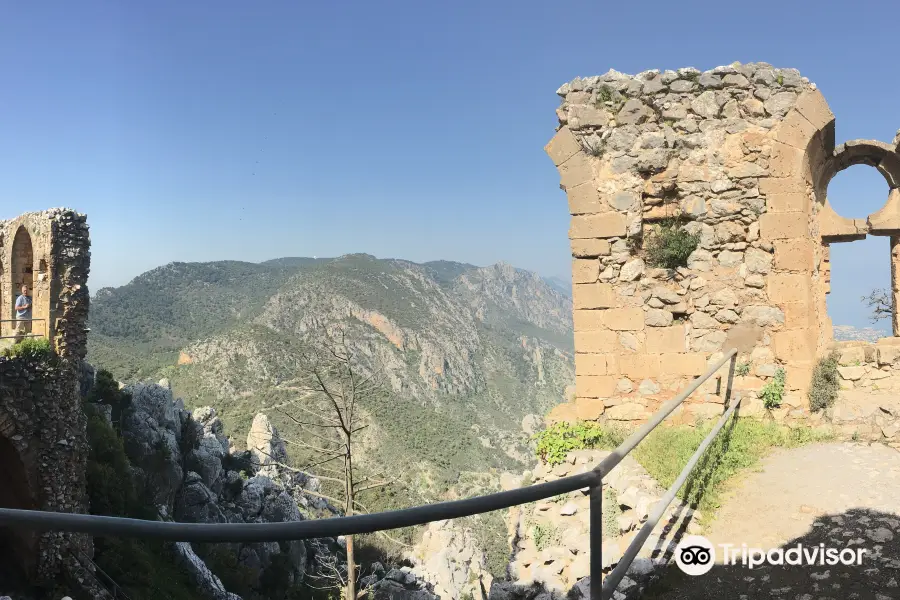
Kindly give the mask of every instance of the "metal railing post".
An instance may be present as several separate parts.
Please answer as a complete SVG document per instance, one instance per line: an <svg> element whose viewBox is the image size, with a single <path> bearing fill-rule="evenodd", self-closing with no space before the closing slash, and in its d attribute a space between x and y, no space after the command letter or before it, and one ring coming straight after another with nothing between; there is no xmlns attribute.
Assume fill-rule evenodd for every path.
<svg viewBox="0 0 900 600"><path fill-rule="evenodd" d="M589 516L590 556L590 600L601 600L603 576L602 569L602 557L603 497L602 480L590 488Z"/></svg>

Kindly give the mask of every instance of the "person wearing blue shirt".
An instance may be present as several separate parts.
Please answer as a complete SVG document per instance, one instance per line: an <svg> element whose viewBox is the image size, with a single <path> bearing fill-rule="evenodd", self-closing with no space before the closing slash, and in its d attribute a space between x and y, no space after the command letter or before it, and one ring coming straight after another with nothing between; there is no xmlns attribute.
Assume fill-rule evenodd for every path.
<svg viewBox="0 0 900 600"><path fill-rule="evenodd" d="M17 343L26 337L26 334L30 333L31 328L32 310L32 300L28 293L28 285L23 285L21 289L21 295L18 296L15 303L16 317L16 333L15 342Z"/></svg>

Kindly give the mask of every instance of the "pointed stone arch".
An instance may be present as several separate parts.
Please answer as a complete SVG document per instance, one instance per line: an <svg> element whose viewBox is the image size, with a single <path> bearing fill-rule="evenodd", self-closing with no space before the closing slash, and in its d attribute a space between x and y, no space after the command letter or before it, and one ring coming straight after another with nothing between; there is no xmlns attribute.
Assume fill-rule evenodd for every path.
<svg viewBox="0 0 900 600"><path fill-rule="evenodd" d="M20 225L14 236L11 251L11 289L8 293L12 294L13 303L20 290L22 285L27 285L30 291L34 288L34 253L31 235L24 225ZM14 311L9 317L14 317Z"/></svg>

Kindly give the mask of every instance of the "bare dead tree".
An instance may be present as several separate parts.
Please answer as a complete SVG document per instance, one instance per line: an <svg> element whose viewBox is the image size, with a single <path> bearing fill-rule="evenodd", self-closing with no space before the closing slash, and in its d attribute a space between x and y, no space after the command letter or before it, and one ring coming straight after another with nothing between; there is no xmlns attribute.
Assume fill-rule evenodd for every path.
<svg viewBox="0 0 900 600"><path fill-rule="evenodd" d="M885 319L891 318L893 314L893 303L891 294L885 289L874 289L868 296L864 296L860 299L867 304L872 311L870 315L870 319L873 323Z"/></svg>
<svg viewBox="0 0 900 600"><path fill-rule="evenodd" d="M299 428L303 439L284 440L290 444L295 445L314 457L302 468L282 466L320 479L336 489L332 496L314 494L341 506L348 517L357 512L367 512L357 499L361 493L392 484L394 480L382 478L380 474L360 476L359 465L354 462L359 433L370 425L364 422L362 404L384 392L383 370L376 366L365 366L349 344L345 330L341 329L334 333L323 332L302 359L299 389L307 394L289 405L292 411L278 410ZM320 576L344 588L347 600L357 599L357 566L355 562L353 536L346 536L347 568L345 572L332 563L321 565Z"/></svg>

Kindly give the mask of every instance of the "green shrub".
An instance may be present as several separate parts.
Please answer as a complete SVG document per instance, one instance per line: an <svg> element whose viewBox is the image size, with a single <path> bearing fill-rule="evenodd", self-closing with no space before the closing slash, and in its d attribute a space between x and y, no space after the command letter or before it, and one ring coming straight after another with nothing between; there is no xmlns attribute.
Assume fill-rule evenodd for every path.
<svg viewBox="0 0 900 600"><path fill-rule="evenodd" d="M579 422L574 424L563 422L557 423L533 436L536 441L536 452L539 458L551 465L561 464L569 452L573 450L602 448L611 449L619 445L624 439L624 433L618 430L608 429L596 423L590 422Z"/></svg>
<svg viewBox="0 0 900 600"><path fill-rule="evenodd" d="M749 362L744 362L737 365L735 371L735 375L740 376L746 376L749 374L751 366Z"/></svg>
<svg viewBox="0 0 900 600"><path fill-rule="evenodd" d="M121 421L122 413L129 404L131 399L130 394L119 389L119 383L112 374L107 370L102 369L97 371L94 384L87 398L88 402L93 403L107 405L111 406L111 420L116 427Z"/></svg>
<svg viewBox="0 0 900 600"><path fill-rule="evenodd" d="M113 516L129 516L138 502L129 470L129 464L122 440L113 428L88 404L85 411L88 415L87 432L90 448L86 472L86 479L90 503L90 513L95 514Z"/></svg>
<svg viewBox="0 0 900 600"><path fill-rule="evenodd" d="M834 403L838 396L840 388L840 383L838 370L839 358L837 352L833 352L818 361L813 371L810 388L808 394L811 410L815 412L829 407Z"/></svg>
<svg viewBox="0 0 900 600"><path fill-rule="evenodd" d="M44 359L51 357L53 353L51 345L48 339L44 338L27 338L2 351L3 356L9 358Z"/></svg>
<svg viewBox="0 0 900 600"><path fill-rule="evenodd" d="M760 396L766 409L772 409L780 407L783 399L785 380L785 373L784 369L779 367L776 371L774 377L764 386L760 392Z"/></svg>
<svg viewBox="0 0 900 600"><path fill-rule="evenodd" d="M560 534L557 528L552 524L546 524L536 523L533 529L533 535L535 546L538 551L542 551L548 548L559 545L561 542Z"/></svg>
<svg viewBox="0 0 900 600"><path fill-rule="evenodd" d="M665 220L653 228L643 245L647 261L650 266L661 268L673 269L686 266L688 258L697 248L700 240L700 235L687 233L677 217Z"/></svg>
<svg viewBox="0 0 900 600"><path fill-rule="evenodd" d="M596 103L600 105L607 102L612 102L614 95L614 91L610 87L605 85L601 85L597 90L596 99Z"/></svg>

